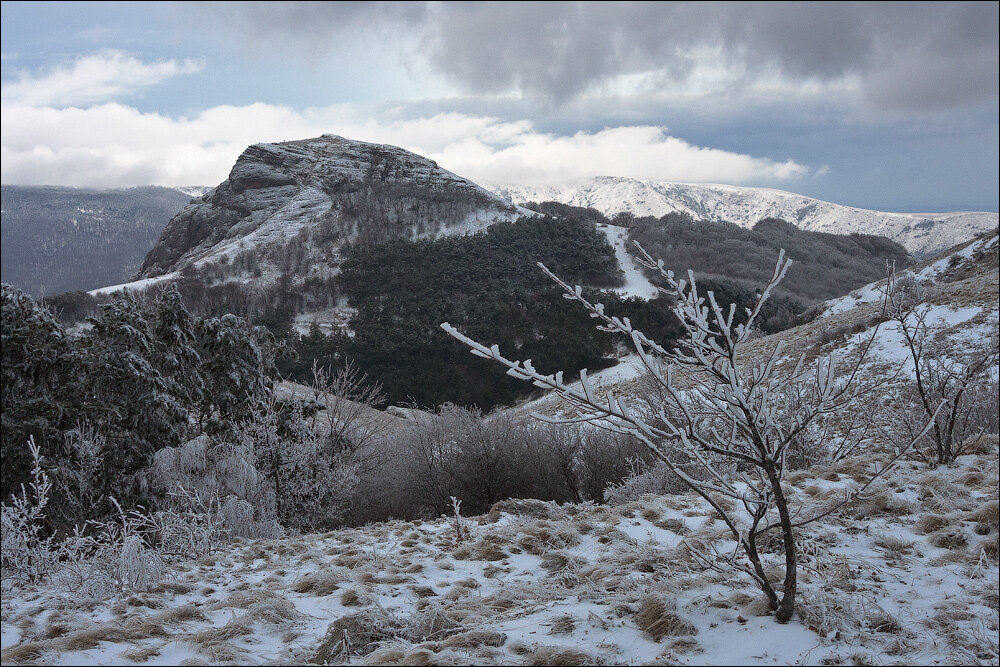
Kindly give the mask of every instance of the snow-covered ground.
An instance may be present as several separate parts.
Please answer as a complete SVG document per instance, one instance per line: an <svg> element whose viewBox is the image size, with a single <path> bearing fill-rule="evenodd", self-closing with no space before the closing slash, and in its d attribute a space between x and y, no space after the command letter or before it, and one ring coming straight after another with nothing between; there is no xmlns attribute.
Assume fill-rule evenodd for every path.
<svg viewBox="0 0 1000 667"><path fill-rule="evenodd" d="M538 186L492 185L491 190L515 203L555 201L575 206L592 207L607 215L625 211L640 216L661 216L673 212L687 213L696 219L723 220L750 227L763 218L776 217L793 223L805 230L844 234L856 233L884 235L904 245L910 252L923 255L937 253L998 225L998 214L993 212L899 213L875 211L839 205L780 190L715 184L700 184L642 180L609 176L584 179L562 184Z"/></svg>
<svg viewBox="0 0 1000 667"><path fill-rule="evenodd" d="M610 245L614 248L617 261L625 277L625 285L613 291L627 297L635 296L647 299L655 298L658 293L656 286L652 284L642 271L642 267L633 259L632 249L627 247L628 241L628 229L613 225L598 224L597 229L605 235Z"/></svg>
<svg viewBox="0 0 1000 667"><path fill-rule="evenodd" d="M649 497L618 507L507 501L482 518L465 520L470 535L459 539L453 520L395 522L269 541L239 541L221 545L205 559L173 562L170 577L150 590L103 601L45 587L4 593L2 604L2 663L85 664L325 663L394 664L997 664L998 599L997 536L997 455L995 438L979 453L937 470L905 463L854 506L802 532L798 612L786 626L775 623L749 579L730 569L704 571L692 556L692 549L733 553L732 537L710 507L692 495ZM789 476L792 505L835 498L865 472L871 462L858 459ZM774 553L765 558L769 570L781 569Z"/></svg>
<svg viewBox="0 0 1000 667"><path fill-rule="evenodd" d="M943 256L933 261L929 261L912 272L913 278L922 284L931 285L941 277L949 268L967 262L976 255L995 251L1000 237L994 235L983 238L975 239L954 252ZM820 317L842 313L863 304L874 304L880 302L884 295L885 279L865 286L853 291L848 295L827 301L822 306Z"/></svg>

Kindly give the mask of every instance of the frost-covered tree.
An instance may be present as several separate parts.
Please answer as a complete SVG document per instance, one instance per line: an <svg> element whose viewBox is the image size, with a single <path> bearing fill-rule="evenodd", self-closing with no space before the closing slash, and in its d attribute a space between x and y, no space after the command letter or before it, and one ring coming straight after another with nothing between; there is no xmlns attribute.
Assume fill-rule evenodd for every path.
<svg viewBox="0 0 1000 667"><path fill-rule="evenodd" d="M962 454L971 437L981 435L984 430L995 431L997 418L996 380L991 381L990 373L996 366L1000 353L997 334L978 341L970 341L967 353L960 358L952 358L943 350L937 336L941 327L934 325L926 288L909 273L899 278L890 275L888 282L889 315L906 348L912 368L913 390L916 418L904 414L904 428L909 433L920 430L924 421L931 420L934 426L927 435L934 444L928 458L937 464L947 464ZM948 402L947 408L939 411L936 406L943 400Z"/></svg>
<svg viewBox="0 0 1000 667"><path fill-rule="evenodd" d="M578 411L575 416L563 419L539 418L559 422L589 422L636 437L689 488L708 502L725 522L742 553L741 567L765 593L778 622L787 622L794 612L797 587L797 529L829 514L858 495L912 446L916 439L888 457L867 482L851 490L833 506L797 507L787 499L782 481L789 452L800 441L799 436L812 425L823 423L850 409L857 396L854 383L871 341L862 345L862 354L841 374L832 356L818 358L807 364L803 355L796 364L781 363L783 351L780 343L754 357L748 348L760 310L791 264L781 251L771 277L738 325L735 306L721 308L712 292L700 293L690 270L687 279L678 279L639 247L644 265L659 272L667 287L661 288L676 304L674 311L684 330L678 345L669 350L633 327L629 319L606 314L603 304L589 301L579 286L569 286L540 263L539 267L564 289L565 297L583 305L602 329L627 335L652 378L660 386L662 401L651 406L648 398L642 406L626 397L596 394L583 369L579 390L564 381L562 371L547 376L537 371L530 361L507 360L496 345L490 347L474 341L445 322L442 327L478 355L502 363L511 375L557 393ZM772 581L761 557L771 531L779 531L784 565L783 581ZM699 554L704 565L715 568L731 561L731 554Z"/></svg>
<svg viewBox="0 0 1000 667"><path fill-rule="evenodd" d="M32 456L25 444L31 438L44 452L49 441L60 440L63 415L72 408L75 398L75 360L71 343L63 327L49 310L38 305L32 297L4 283L0 288L0 377L3 386L0 395L0 491L4 498L19 491L20 485L31 478Z"/></svg>
<svg viewBox="0 0 1000 667"><path fill-rule="evenodd" d="M91 327L80 340L82 370L90 380L85 400L89 420L96 429L114 439L115 454L111 462L114 470L133 472L148 464L153 453L157 448L181 443L188 434L188 410L181 399L182 391L179 379L164 371L158 362L162 356L162 348L147 311L131 292L126 291L120 297L102 306L100 316L91 319Z"/></svg>
<svg viewBox="0 0 1000 667"><path fill-rule="evenodd" d="M235 315L228 314L221 317L198 321L196 327L203 353L201 371L210 390L203 392L202 415L214 417L220 424L246 418L257 403L270 395L275 374L275 342L267 330Z"/></svg>

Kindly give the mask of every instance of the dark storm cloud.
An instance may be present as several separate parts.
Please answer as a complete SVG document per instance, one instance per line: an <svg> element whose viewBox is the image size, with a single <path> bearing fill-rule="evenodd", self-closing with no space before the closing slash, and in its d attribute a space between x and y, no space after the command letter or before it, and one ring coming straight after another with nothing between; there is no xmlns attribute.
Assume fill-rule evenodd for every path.
<svg viewBox="0 0 1000 667"><path fill-rule="evenodd" d="M995 97L998 90L998 3L558 3L446 3L437 4L403 3L331 3L221 4L214 7L239 29L259 34L279 34L312 50L334 48L346 32L375 31L377 36L391 40L389 30L408 44L438 72L469 91L479 93L520 93L536 101L564 102L619 75L651 73L667 86L684 84L705 53L715 53L750 85L761 76L775 72L794 83L808 80L826 82L854 75L867 102L889 109L949 107ZM376 41L371 48L395 48L391 41Z"/></svg>
<svg viewBox="0 0 1000 667"><path fill-rule="evenodd" d="M501 92L513 89L559 101L574 96L611 76L652 70L661 72L670 80L681 83L690 72L700 49L717 49L729 65L744 69L749 81L773 68L792 80L826 81L857 74L868 97L884 107L945 106L996 95L998 74L998 15L996 3L893 4L843 3L560 3L546 4L472 3L447 6L431 26L434 38L431 60L441 71L479 92Z"/></svg>

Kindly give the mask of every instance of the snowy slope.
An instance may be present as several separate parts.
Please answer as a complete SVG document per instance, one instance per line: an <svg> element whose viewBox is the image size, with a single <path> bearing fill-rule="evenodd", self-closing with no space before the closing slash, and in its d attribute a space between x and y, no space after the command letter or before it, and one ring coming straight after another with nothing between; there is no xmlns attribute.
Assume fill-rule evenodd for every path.
<svg viewBox="0 0 1000 667"><path fill-rule="evenodd" d="M617 262L625 275L625 285L614 290L623 296L628 297L634 296L649 299L655 298L658 293L656 286L652 284L643 272L641 267L635 260L628 248L628 234L625 228L613 225L598 224L596 228L606 236L610 245L614 248Z"/></svg>
<svg viewBox="0 0 1000 667"><path fill-rule="evenodd" d="M882 235L901 243L912 253L919 255L933 254L997 226L999 214L988 212L964 212L917 214L881 212L839 205L779 190L736 186L649 181L616 177L599 177L559 185L545 186L493 185L493 191L515 203L554 201L576 206L592 207L609 216L624 210L639 216L661 216L673 212L687 213L696 219L723 220L750 227L763 218L774 217L794 223L804 230L843 234L858 233Z"/></svg>
<svg viewBox="0 0 1000 667"><path fill-rule="evenodd" d="M734 551L734 542L710 505L691 494L652 497L618 506L574 505L511 500L498 503L488 516L467 520L468 538L458 539L451 520L392 522L273 540L232 540L201 559L172 559L167 580L145 592L98 600L47 584L5 594L0 602L3 664L480 664L484 665L805 664L997 664L997 570L995 558L983 554L996 537L997 460L995 444L989 452L961 457L955 464L930 471L919 463L904 463L855 507L803 529L797 614L786 624L775 623L751 580L733 569L704 570L692 555L694 549L717 549L720 559ZM794 504L836 499L871 462L850 458L831 467L802 471L790 477L786 491ZM985 538L977 524L993 507L993 523ZM766 568L780 568L780 554L764 554ZM949 515L942 528L924 520Z"/></svg>

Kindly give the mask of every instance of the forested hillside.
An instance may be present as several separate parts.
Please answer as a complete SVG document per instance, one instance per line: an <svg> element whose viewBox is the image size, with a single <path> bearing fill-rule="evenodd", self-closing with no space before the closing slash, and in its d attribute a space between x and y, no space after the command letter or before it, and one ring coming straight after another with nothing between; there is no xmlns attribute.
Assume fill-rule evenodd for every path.
<svg viewBox="0 0 1000 667"><path fill-rule="evenodd" d="M0 239L2 243L2 280L36 296L89 289L125 282L135 272L171 217L190 201L191 195L176 189L152 186L121 189L88 189L42 186L33 187L3 185L2 190L2 217L0 223Z"/></svg>
<svg viewBox="0 0 1000 667"><path fill-rule="evenodd" d="M508 403L531 389L490 371L482 360L468 354L438 328L441 321L460 322L504 345L534 359L543 368L598 368L614 362L605 358L615 350L612 337L594 329L590 318L572 307L536 265L539 261L567 279L594 290L622 282L612 249L590 224L577 220L547 218L495 224L480 234L421 241L399 241L354 246L346 253L339 284L356 312L349 323L353 335L337 334L324 338L315 330L298 340L299 361L285 367L300 378L316 355L323 364L347 356L384 385L390 402L415 402L426 407L451 402L487 409ZM658 331L667 332L671 321L664 301L622 300L611 295L609 305ZM558 343L568 336L579 342L569 349Z"/></svg>

